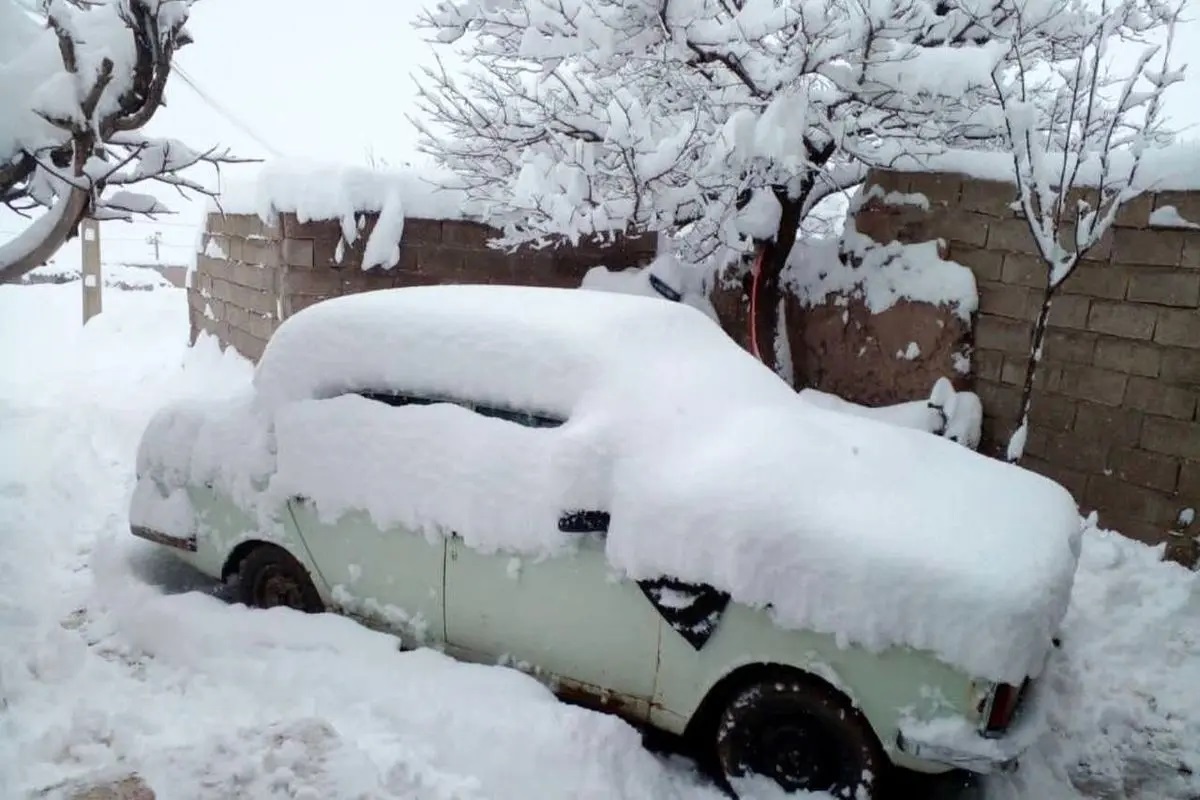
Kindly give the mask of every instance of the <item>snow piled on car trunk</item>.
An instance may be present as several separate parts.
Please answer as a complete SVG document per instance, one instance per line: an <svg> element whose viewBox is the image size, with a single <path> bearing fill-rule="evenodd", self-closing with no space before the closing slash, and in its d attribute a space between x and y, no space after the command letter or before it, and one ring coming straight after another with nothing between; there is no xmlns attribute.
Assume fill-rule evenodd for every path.
<svg viewBox="0 0 1200 800"><path fill-rule="evenodd" d="M611 565L632 579L672 578L714 585L742 603L767 609L780 626L821 631L874 651L903 646L927 651L974 676L1015 683L1039 673L1068 601L1081 527L1075 503L1062 487L1028 471L980 456L948 440L807 404L765 367L745 353L702 313L683 305L624 294L496 286L435 286L357 294L313 305L284 322L268 344L255 376L257 396L219 407L167 409L152 422L139 457L139 471L169 489L187 482L212 482L267 525L288 497L307 496L329 521L351 510L364 510L382 527L401 526L433 536L454 532L478 550L542 557L563 553L574 543L556 527L560 515L577 509L611 512L606 552ZM462 400L565 419L561 428L527 428L449 404L398 408L352 395L363 390Z"/></svg>
<svg viewBox="0 0 1200 800"><path fill-rule="evenodd" d="M196 591L198 577L127 534L126 502L133 488L133 455L141 429L158 404L185 396L229 394L249 381L249 365L204 343L187 350L186 302L180 289L108 294L104 313L80 330L77 286L0 286L0 599L0 798L20 798L70 780L93 783L140 772L162 800L300 797L557 799L598 798L718 800L722 795L678 762L649 757L625 724L553 703L531 680L502 667L462 667L428 652L396 653L386 638L332 617L227 607ZM1197 575L1160 560L1160 550L1093 529L1087 531L1062 641L1046 676L1051 728L1014 775L989 777L981 788L986 800L1193 800L1200 791L1200 585ZM70 796L61 787L44 795L49 800Z"/></svg>

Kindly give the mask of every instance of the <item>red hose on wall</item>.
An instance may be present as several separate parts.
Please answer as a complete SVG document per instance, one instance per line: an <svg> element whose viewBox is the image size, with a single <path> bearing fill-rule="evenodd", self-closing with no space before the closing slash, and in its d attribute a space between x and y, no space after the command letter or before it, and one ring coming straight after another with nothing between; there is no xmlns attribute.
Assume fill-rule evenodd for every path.
<svg viewBox="0 0 1200 800"><path fill-rule="evenodd" d="M763 360L757 337L757 305L759 290L759 280L761 272L763 259L765 254L765 247L760 247L758 253L752 265L752 280L750 296L749 321L749 337L751 353L762 362Z"/></svg>

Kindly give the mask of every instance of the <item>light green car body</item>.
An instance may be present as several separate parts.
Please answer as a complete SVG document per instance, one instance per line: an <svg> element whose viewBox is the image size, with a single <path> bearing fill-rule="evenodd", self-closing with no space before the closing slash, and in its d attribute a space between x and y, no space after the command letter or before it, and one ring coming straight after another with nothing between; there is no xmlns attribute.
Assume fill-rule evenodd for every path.
<svg viewBox="0 0 1200 800"><path fill-rule="evenodd" d="M978 736L979 747L954 748L907 733L905 727L947 717L979 724L991 684L975 680L925 652L898 647L878 653L838 642L833 635L780 628L767 612L730 601L709 639L697 650L667 623L635 582L615 576L604 557L602 534L561 534L578 540L571 554L537 560L477 552L456 537L426 536L400 529L380 530L366 513L349 513L332 524L323 523L306 500L292 500L268 529L212 488L191 486L188 490L196 514L195 539L186 546L150 531L148 535L207 575L224 580L236 572L240 559L260 541L287 549L308 571L326 607L399 635L403 647L429 646L465 660L507 664L532 674L565 698L679 735L710 709L705 698L718 697L726 681L742 680L766 664L807 672L844 694L870 725L887 755L899 766L932 774L958 767L982 773L1009 767L1037 733L1036 691L1025 700L1021 720L1000 739Z"/></svg>

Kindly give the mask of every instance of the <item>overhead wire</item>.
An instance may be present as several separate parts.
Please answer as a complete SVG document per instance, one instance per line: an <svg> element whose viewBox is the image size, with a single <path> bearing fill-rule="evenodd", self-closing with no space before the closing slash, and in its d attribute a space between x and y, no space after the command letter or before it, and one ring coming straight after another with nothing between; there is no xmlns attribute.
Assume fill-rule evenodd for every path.
<svg viewBox="0 0 1200 800"><path fill-rule="evenodd" d="M279 158L283 157L282 152L273 146L263 137L257 134L251 126L204 90L195 79L194 80L177 60L173 65L173 72L179 76L183 82L195 92L198 97L214 111L257 143L273 156Z"/></svg>

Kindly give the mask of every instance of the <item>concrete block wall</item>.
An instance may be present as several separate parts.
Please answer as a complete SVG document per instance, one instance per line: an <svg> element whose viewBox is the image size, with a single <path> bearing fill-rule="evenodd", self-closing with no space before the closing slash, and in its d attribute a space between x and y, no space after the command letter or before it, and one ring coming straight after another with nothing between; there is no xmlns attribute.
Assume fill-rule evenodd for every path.
<svg viewBox="0 0 1200 800"><path fill-rule="evenodd" d="M601 265L616 269L648 263L656 254L656 236L619 237L615 243L584 242L541 249L524 248L510 254L490 248L486 243L501 232L475 221L408 218L405 223L399 263L390 269L361 269L366 243L377 216L363 214L364 226L354 245L342 246L340 223L330 220L300 222L294 214L282 214L273 226L252 215L209 214L189 292L190 319L193 342L201 331L209 332L253 361L260 357L270 336L283 320L312 304L331 297L386 288L445 283L491 283L578 288L588 268Z"/></svg>
<svg viewBox="0 0 1200 800"><path fill-rule="evenodd" d="M256 360L260 357L267 341L282 319L280 297L283 275L281 256L281 239L278 227L266 225L257 215L209 215L197 257L197 262L188 289L189 315L192 342L203 331L215 336L222 345L229 345L248 358Z"/></svg>
<svg viewBox="0 0 1200 800"><path fill-rule="evenodd" d="M1141 196L1122 210L1112 231L1063 284L1052 304L1043 360L1036 375L1030 428L1023 464L1065 484L1087 510L1099 510L1102 524L1149 543L1185 543L1200 533L1198 523L1184 532L1176 524L1184 508L1200 509L1200 229L1159 228L1149 224L1152 211L1173 205L1185 219L1200 221L1200 193L1160 192ZM1025 223L1008 206L1016 198L1013 185L950 175L880 172L869 179L889 191L922 193L930 200L929 212L910 206L860 212L857 227L880 241L946 239L948 257L971 268L977 280L980 305L973 329L973 384L985 408L983 451L1000 454L1015 426L1034 319L1040 307L1046 276Z"/></svg>

